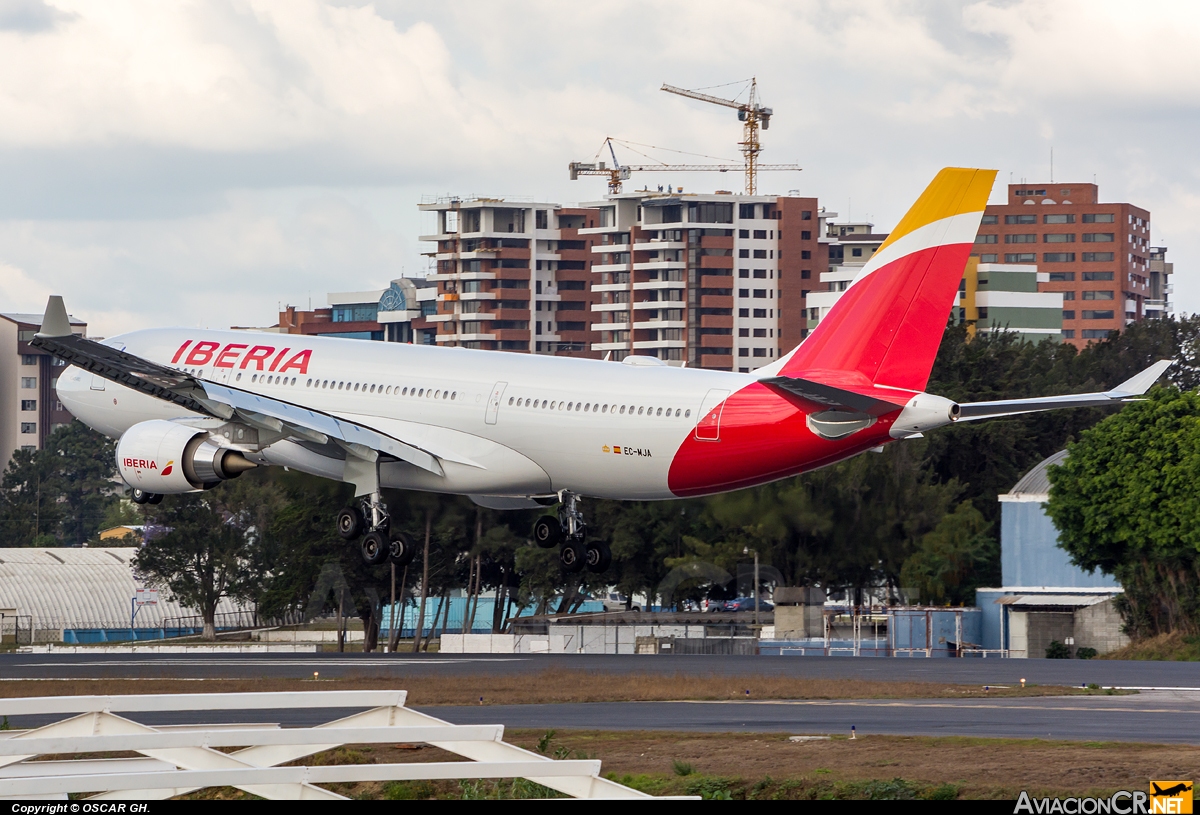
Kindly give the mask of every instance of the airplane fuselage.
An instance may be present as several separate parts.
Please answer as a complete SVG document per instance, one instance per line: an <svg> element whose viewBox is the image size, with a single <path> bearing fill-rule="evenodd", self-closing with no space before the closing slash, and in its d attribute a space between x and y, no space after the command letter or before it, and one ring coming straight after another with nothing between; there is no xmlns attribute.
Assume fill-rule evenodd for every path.
<svg viewBox="0 0 1200 815"><path fill-rule="evenodd" d="M386 487L489 496L549 495L563 490L594 497L647 500L708 494L755 485L832 463L890 441L891 414L846 439L829 440L814 433L805 421L813 407L760 383L755 375L671 367L645 359L633 364L537 355L290 335L185 329L156 329L128 333L104 343L195 377L352 421L426 449L441 458L442 476L398 460L380 465L380 483ZM77 418L115 438L139 422L155 419L205 420L198 414L71 366L58 380L59 399ZM344 461L315 452L300 441L284 439L246 454L257 463L288 466L320 476L342 479Z"/></svg>

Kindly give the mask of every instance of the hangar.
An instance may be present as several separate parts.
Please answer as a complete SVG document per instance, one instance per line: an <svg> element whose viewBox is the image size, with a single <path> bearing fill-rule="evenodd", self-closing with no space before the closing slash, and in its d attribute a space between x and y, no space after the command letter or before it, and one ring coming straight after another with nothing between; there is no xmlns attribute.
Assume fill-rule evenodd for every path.
<svg viewBox="0 0 1200 815"><path fill-rule="evenodd" d="M138 550L133 547L101 547L93 548L0 548L0 629L6 639L15 636L19 643L42 642L82 643L137 639L157 639L190 631L198 626L198 610L181 606L164 591L159 594L156 604L137 606L138 590L148 587L134 575L132 562ZM218 608L218 625L232 623L237 617L253 615L243 606L223 597Z"/></svg>

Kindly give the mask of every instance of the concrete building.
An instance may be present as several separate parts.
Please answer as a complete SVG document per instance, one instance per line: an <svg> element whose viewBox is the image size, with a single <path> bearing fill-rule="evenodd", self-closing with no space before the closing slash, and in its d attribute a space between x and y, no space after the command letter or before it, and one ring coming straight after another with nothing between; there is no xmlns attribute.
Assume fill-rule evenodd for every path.
<svg viewBox="0 0 1200 815"><path fill-rule="evenodd" d="M1173 289L1171 278L1173 274L1173 263L1166 261L1167 247L1150 247L1149 276L1150 280L1148 297L1143 302L1144 314L1147 319L1163 318L1174 312L1174 306L1170 299Z"/></svg>
<svg viewBox="0 0 1200 815"><path fill-rule="evenodd" d="M602 356L592 348L590 308L594 298L588 287L592 237L584 237L588 226L597 226L597 211L567 208L551 203L527 203L494 198L454 198L441 198L419 206L434 217L433 231L419 238L435 244L435 269L426 279L437 284L437 309L425 318L437 328L433 341L444 346L590 357Z"/></svg>
<svg viewBox="0 0 1200 815"><path fill-rule="evenodd" d="M433 343L437 328L427 320L436 310L437 288L422 278L400 278L392 281L387 289L350 292L334 292L327 295L328 307L305 311L289 306L279 313L279 322L271 328L246 329L284 333L395 342Z"/></svg>
<svg viewBox="0 0 1200 815"><path fill-rule="evenodd" d="M13 451L19 449L42 449L47 437L56 427L70 422L72 417L58 401L55 389L57 378L63 367L61 361L28 344L39 329L42 318L41 314L0 313L0 454L5 468ZM86 335L86 322L71 318L72 331L80 335Z"/></svg>
<svg viewBox="0 0 1200 815"><path fill-rule="evenodd" d="M987 206L974 247L981 264L1036 264L1049 278L1039 283L1038 291L1061 293L1064 301L1062 339L1081 347L1135 321L1165 313L1165 288L1156 297L1151 285L1150 212L1129 203L1100 203L1097 185L1080 183L1039 184L1009 184L1007 203ZM1170 273L1164 264L1160 272L1165 287ZM1147 310L1147 299L1155 303Z"/></svg>
<svg viewBox="0 0 1200 815"><path fill-rule="evenodd" d="M1071 563L1067 553L1058 546L1058 532L1044 510L1049 497L1048 468L1066 459L1066 450L1044 460L1019 480L1009 493L1000 496L1002 587L977 590L977 604L983 612L983 646L987 649L1007 649L1013 657L1043 658L1051 641L1056 640L1074 649L1091 648L1103 654L1129 643L1113 600L1123 591L1112 577L1099 572L1090 574Z"/></svg>
<svg viewBox="0 0 1200 815"><path fill-rule="evenodd" d="M837 213L821 211L820 216L822 255L828 262L821 268L819 279L824 288L811 291L806 299L807 335L827 314L887 238L887 233L875 233L873 223L867 222L833 223L831 219L837 217Z"/></svg>
<svg viewBox="0 0 1200 815"><path fill-rule="evenodd" d="M817 201L813 198L735 195L731 193L687 194L645 190L612 195L584 206L596 214L597 223L579 231L592 240L591 289L595 295L592 352L618 359L630 354L653 356L675 365L747 372L773 361L799 343L805 335L806 299L827 259L821 243Z"/></svg>
<svg viewBox="0 0 1200 815"><path fill-rule="evenodd" d="M984 334L1000 331L1016 332L1031 343L1047 339L1057 342L1062 340L1063 310L1063 294L1059 292L1039 292L1039 283L1047 282L1049 274L1038 271L1037 265L980 263L975 255L968 262L960 288L959 301L956 317L958 321L967 323L969 332Z"/></svg>

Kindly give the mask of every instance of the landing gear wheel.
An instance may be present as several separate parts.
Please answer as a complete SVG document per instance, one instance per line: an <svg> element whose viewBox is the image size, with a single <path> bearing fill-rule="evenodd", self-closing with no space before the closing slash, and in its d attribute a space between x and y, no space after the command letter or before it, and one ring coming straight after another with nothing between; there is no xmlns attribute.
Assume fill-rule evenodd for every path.
<svg viewBox="0 0 1200 815"><path fill-rule="evenodd" d="M412 543L403 534L397 533L391 538L388 551L391 560L398 566L404 566L410 563L414 559L416 550Z"/></svg>
<svg viewBox="0 0 1200 815"><path fill-rule="evenodd" d="M560 543L564 536L561 523L555 518L548 516L542 516L536 521L533 528L533 537L536 544L542 548L552 548Z"/></svg>
<svg viewBox="0 0 1200 815"><path fill-rule="evenodd" d="M384 535L377 531L373 531L364 536L360 545L363 559L366 564L372 566L381 564L389 557L390 546Z"/></svg>
<svg viewBox="0 0 1200 815"><path fill-rule="evenodd" d="M131 499L135 504L144 505L149 501L151 494L139 488L132 488L131 493Z"/></svg>
<svg viewBox="0 0 1200 815"><path fill-rule="evenodd" d="M560 548L560 563L564 571L568 573L577 573L584 569L586 564L586 553L584 545L581 541L571 539L564 543Z"/></svg>
<svg viewBox="0 0 1200 815"><path fill-rule="evenodd" d="M606 571L611 564L612 556L611 551L607 543L600 541L595 541L587 544L585 554L586 567L589 572L596 573L602 573Z"/></svg>
<svg viewBox="0 0 1200 815"><path fill-rule="evenodd" d="M152 505L156 505L161 503L163 499L163 494L155 494L151 493L147 499L146 503Z"/></svg>
<svg viewBox="0 0 1200 815"><path fill-rule="evenodd" d="M364 526L364 520L360 511L353 507L345 507L338 512L336 518L336 526L338 534L345 540L353 540L361 534Z"/></svg>

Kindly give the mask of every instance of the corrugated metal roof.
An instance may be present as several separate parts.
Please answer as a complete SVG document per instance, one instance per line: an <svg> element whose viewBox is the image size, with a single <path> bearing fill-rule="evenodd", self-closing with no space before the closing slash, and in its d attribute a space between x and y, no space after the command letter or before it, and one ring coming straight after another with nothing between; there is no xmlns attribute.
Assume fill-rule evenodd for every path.
<svg viewBox="0 0 1200 815"><path fill-rule="evenodd" d="M1111 599L1111 594L1099 595L1069 595L1033 594L1001 598L997 603L1019 607L1052 607L1077 608L1091 606Z"/></svg>
<svg viewBox="0 0 1200 815"><path fill-rule="evenodd" d="M41 629L68 628L107 628L130 626L131 602L137 589L147 585L135 579L131 563L138 550L132 547L98 547L94 548L0 548L0 608L15 609L18 615L33 617L33 627ZM136 627L160 627L165 618L196 615L197 611L168 598L168 592L162 591L157 606L143 606L136 616ZM224 597L218 606L218 613L240 611L243 607Z"/></svg>
<svg viewBox="0 0 1200 815"><path fill-rule="evenodd" d="M1061 463L1067 456L1067 451L1063 450L1045 459L1023 476L1007 494L1011 496L1024 495L1044 495L1048 496L1050 487L1047 471L1050 466Z"/></svg>

